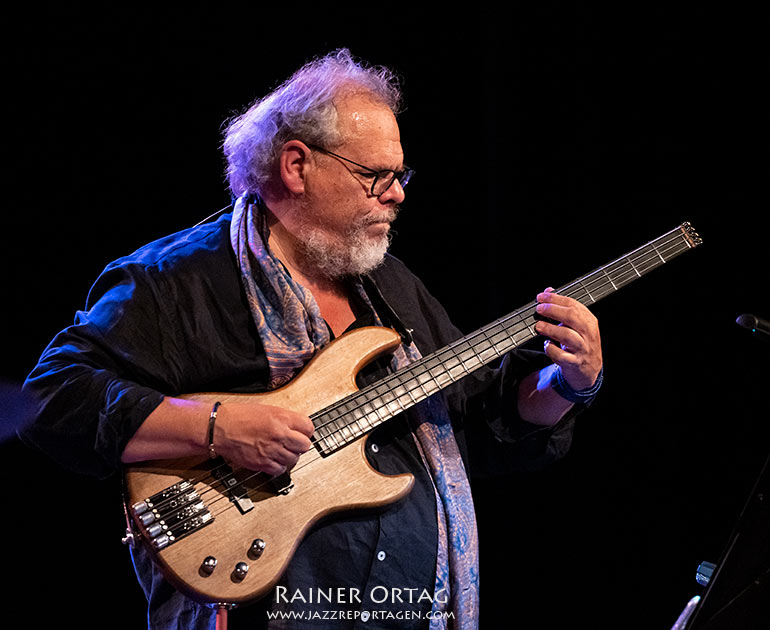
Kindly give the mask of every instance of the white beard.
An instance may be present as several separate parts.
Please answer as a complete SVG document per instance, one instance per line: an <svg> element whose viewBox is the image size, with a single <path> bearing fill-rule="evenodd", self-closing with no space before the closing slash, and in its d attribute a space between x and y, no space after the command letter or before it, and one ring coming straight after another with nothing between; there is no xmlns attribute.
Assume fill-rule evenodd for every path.
<svg viewBox="0 0 770 630"><path fill-rule="evenodd" d="M301 245L300 253L307 268L312 269L330 279L334 279L365 274L380 266L390 245L390 232L377 237L372 237L367 234L367 229L374 221L365 217L360 220L343 236L330 235L315 224L304 223L300 226L297 238ZM395 219L397 210L395 208L390 217L391 221Z"/></svg>

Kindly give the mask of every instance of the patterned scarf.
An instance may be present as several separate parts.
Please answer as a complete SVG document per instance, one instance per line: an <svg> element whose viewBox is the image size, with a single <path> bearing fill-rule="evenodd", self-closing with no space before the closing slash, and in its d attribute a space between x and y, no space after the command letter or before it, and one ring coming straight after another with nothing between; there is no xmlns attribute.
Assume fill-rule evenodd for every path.
<svg viewBox="0 0 770 630"><path fill-rule="evenodd" d="M438 396L433 396L414 406L410 414L416 446L433 481L437 506L438 540L435 594L430 629L437 630L449 627L468 630L477 628L478 612L478 543L474 508L470 487L445 405ZM285 384L299 372L315 353L331 341L328 328L311 293L293 280L281 262L275 258L268 246L269 231L260 200L244 196L235 202L230 235L231 243L237 257L250 309L266 353L270 374L268 386L272 389ZM393 355L391 366L395 371L421 358L419 350L412 344L402 344ZM363 301L371 308L378 325L383 325L359 280L352 285Z"/></svg>

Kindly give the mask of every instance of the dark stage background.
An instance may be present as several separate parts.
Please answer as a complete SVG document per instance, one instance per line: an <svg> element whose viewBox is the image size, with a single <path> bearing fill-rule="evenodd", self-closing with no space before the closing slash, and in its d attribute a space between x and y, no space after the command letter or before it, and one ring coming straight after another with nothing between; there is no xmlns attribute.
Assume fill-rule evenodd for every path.
<svg viewBox="0 0 770 630"><path fill-rule="evenodd" d="M13 109L5 131L13 164L5 187L2 378L12 387L22 381L53 334L70 323L104 264L156 238L191 225L228 203L218 146L222 121L281 81L308 58L344 45L371 62L391 65L403 75L407 109L400 119L407 162L418 171L409 188L392 251L420 275L464 331L473 329L529 301L546 285L559 286L686 221L693 223L705 244L594 307L602 325L606 370L605 389L591 412L580 420L571 454L547 473L475 479L482 552L482 627L669 629L692 595L704 593L693 578L699 561L718 560L770 447L767 398L768 346L733 323L744 311L770 318L767 288L767 162L766 35L760 36L760 16L726 4L721 11L641 5L606 8L548 2L435 12L388 6L329 6L326 12L244 10L232 3L214 8L195 2L173 9L36 7L6 23L13 37L7 56L6 99ZM45 628L76 620L79 628L140 628L144 622L144 603L121 539L124 530L117 480L83 480L9 438L1 446L4 466L3 551L6 578L4 623L17 614L26 627ZM11 399L3 401L5 427L23 415Z"/></svg>

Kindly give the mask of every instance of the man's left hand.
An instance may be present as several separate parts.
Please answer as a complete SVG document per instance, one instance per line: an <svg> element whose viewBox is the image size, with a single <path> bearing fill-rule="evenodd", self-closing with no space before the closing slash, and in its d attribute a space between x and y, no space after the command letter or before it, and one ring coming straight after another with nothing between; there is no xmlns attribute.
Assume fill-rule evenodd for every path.
<svg viewBox="0 0 770 630"><path fill-rule="evenodd" d="M549 338L545 343L545 352L552 361L561 368L564 378L573 389L579 390L591 387L595 382L602 367L602 352L598 321L585 305L574 299L557 294L551 287L537 295L537 312L542 316L559 323L550 323L546 321L538 321L535 326L537 332Z"/></svg>

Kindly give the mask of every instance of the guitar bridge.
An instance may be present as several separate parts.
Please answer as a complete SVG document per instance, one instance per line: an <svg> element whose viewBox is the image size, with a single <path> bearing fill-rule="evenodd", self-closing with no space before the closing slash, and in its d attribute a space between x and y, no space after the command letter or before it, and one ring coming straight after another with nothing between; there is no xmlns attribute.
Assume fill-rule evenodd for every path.
<svg viewBox="0 0 770 630"><path fill-rule="evenodd" d="M130 509L136 523L155 549L160 550L182 538L213 522L214 518L189 480L183 480L144 500L133 504Z"/></svg>

